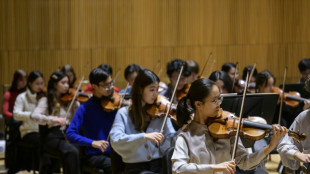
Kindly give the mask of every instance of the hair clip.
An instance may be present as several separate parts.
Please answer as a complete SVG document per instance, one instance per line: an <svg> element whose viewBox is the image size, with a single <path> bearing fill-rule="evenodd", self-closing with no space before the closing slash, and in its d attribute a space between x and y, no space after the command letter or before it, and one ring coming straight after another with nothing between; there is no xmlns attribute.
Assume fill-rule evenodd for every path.
<svg viewBox="0 0 310 174"><path fill-rule="evenodd" d="M56 80L58 79L57 75L53 74L51 77Z"/></svg>

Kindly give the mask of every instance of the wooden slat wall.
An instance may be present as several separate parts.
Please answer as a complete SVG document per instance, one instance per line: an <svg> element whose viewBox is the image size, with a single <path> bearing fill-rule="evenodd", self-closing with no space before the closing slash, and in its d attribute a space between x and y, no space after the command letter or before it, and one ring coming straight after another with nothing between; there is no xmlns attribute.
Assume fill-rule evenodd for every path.
<svg viewBox="0 0 310 174"><path fill-rule="evenodd" d="M211 51L216 59L214 70L219 69L224 62L239 62L241 69L245 66L257 62L258 71L269 69L277 78L277 85L282 82L284 66L289 65L287 82L296 82L299 78L299 73L297 67L299 60L305 57L310 57L310 24L308 20L310 16L310 2L306 0L171 0L29 0L0 0L0 85L11 82L13 72L19 67L29 72L36 69L42 71L47 81L50 74L60 66L67 63L71 64L78 74L83 74L87 77L90 70L102 63L108 63L116 70L121 68L121 75L117 86L124 87L123 70L129 63L136 63L152 69L159 59L162 63L163 71L161 78L166 82L165 68L168 61L176 57L195 60L202 66ZM205 73L209 73L210 67Z"/></svg>

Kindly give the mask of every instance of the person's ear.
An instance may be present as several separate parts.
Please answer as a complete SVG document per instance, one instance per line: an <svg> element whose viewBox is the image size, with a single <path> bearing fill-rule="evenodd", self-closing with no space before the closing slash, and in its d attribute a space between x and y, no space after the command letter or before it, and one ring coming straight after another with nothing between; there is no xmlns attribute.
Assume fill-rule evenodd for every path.
<svg viewBox="0 0 310 174"><path fill-rule="evenodd" d="M202 107L202 102L200 101L195 101L194 104L196 109L198 109Z"/></svg>

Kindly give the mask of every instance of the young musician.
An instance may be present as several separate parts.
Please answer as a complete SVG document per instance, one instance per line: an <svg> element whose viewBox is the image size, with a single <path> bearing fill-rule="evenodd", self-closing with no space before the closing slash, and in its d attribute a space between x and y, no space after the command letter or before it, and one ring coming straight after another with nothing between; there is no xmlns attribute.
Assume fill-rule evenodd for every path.
<svg viewBox="0 0 310 174"><path fill-rule="evenodd" d="M136 77L137 77L138 73L141 69L142 68L138 65L135 64L131 64L127 66L124 73L124 76L126 80L129 84L129 85L127 89L126 94L131 95L131 92L132 86ZM124 94L126 89L123 89L118 93L123 94Z"/></svg>
<svg viewBox="0 0 310 174"><path fill-rule="evenodd" d="M94 68L91 72L89 76L90 83L91 83L94 91L92 97L88 101L84 103L78 108L68 129L67 128L66 136L71 143L81 146L85 146L85 162L91 167L99 169L103 169L105 174L109 174L112 173L111 169L110 148L108 140L108 136L112 126L115 116L117 110L110 112L106 112L100 102L106 98L110 97L113 91L113 82L110 74L99 68Z"/></svg>
<svg viewBox="0 0 310 174"><path fill-rule="evenodd" d="M99 68L110 74L111 78L112 76L113 70L111 66L107 64L102 64L97 67ZM92 93L93 91L92 85L90 83L84 90L84 92L88 93ZM115 85L113 88L115 92L119 92L119 90Z"/></svg>
<svg viewBox="0 0 310 174"><path fill-rule="evenodd" d="M180 71L183 64L184 62L185 64L185 65L176 90L176 94L173 100L173 103L177 103L178 101L178 94L186 93L187 84L187 78L190 74L190 70L188 67L187 63L180 59L175 59L173 60L167 64L167 74L169 78L170 82L167 89L160 94L163 95L169 99L169 101L171 97L177 81L179 74Z"/></svg>
<svg viewBox="0 0 310 174"><path fill-rule="evenodd" d="M12 83L10 88L9 91L5 92L3 100L2 111L3 117L7 120L11 120L13 115L13 110L16 98L17 98L17 95L25 91L27 83L27 75L25 71L20 69L15 71Z"/></svg>
<svg viewBox="0 0 310 174"><path fill-rule="evenodd" d="M190 72L190 76L188 78L188 84L191 84L192 83L200 77L198 77L199 75L199 66L197 62L193 60L188 60L187 63L191 73Z"/></svg>
<svg viewBox="0 0 310 174"><path fill-rule="evenodd" d="M28 80L27 90L24 92L17 96L14 107L13 116L15 120L22 121L22 123L20 127L19 128L21 136L21 141L22 141L28 144L32 144L36 146L37 146L37 148L35 154L37 154L34 158L36 164L39 164L39 136L38 123L31 119L31 114L32 112L35 108L38 102L38 94L43 91L41 90L44 88L44 84L43 75L38 71L33 71L29 74L27 82ZM27 158L31 157L34 152L30 152L26 151L23 154L23 158ZM30 162L26 165L32 167L31 164L31 160L23 160L26 162ZM38 166L35 167L38 169Z"/></svg>
<svg viewBox="0 0 310 174"><path fill-rule="evenodd" d="M299 83L304 83L308 80L310 73L310 58L307 58L303 59L299 62L298 67L300 73L302 77L300 78Z"/></svg>
<svg viewBox="0 0 310 174"><path fill-rule="evenodd" d="M141 70L134 82L132 89L132 105L129 107L123 107L117 112L110 135L111 144L113 148L122 158L122 161L126 163L125 174L161 173L161 158L165 150L170 147L171 139L174 135L175 132L170 119L168 117L163 133L160 132L164 119L163 117L157 118L152 118L147 112L147 108L154 104L157 98L160 79L150 70Z"/></svg>
<svg viewBox="0 0 310 174"><path fill-rule="evenodd" d="M279 152L281 159L283 165L293 170L297 170L300 166L300 162L306 163L310 163L310 155L309 151L310 147L310 139L306 137L306 140L300 142L300 143L296 141L291 137L290 137L286 135L285 136L279 145L277 151ZM304 133L309 136L310 115L310 111L309 109L304 111L297 116L294 121L290 127L290 131L291 130L298 132Z"/></svg>
<svg viewBox="0 0 310 174"><path fill-rule="evenodd" d="M61 70L63 72L69 77L69 88L74 88L75 86L76 79L76 75L72 66L68 64L66 66L65 64Z"/></svg>
<svg viewBox="0 0 310 174"><path fill-rule="evenodd" d="M15 71L11 85L10 89L4 94L2 108L2 113L5 120L5 123L7 127L6 133L8 134L8 139L6 139L5 156L5 162L7 169L8 167L8 172L6 173L15 173L20 169L21 165L19 161L20 150L18 147L18 142L20 139L19 127L21 123L20 121L15 121L17 120L13 119L13 114L14 106L17 96L21 93L25 91L27 83L27 79L26 72L20 69Z"/></svg>
<svg viewBox="0 0 310 174"><path fill-rule="evenodd" d="M220 89L220 93L232 93L233 91L232 87L233 83L227 73L223 71L215 71L210 75L209 79L215 82L219 88Z"/></svg>
<svg viewBox="0 0 310 174"><path fill-rule="evenodd" d="M64 130L66 125L70 123L72 117L79 105L79 101L73 101L73 107L68 111L70 103L64 102L61 99L62 95L67 93L69 86L69 79L67 75L60 71L55 71L50 77L48 83L47 92L47 96L40 99L37 106L32 114L32 118L36 121L41 125L47 125L41 130L40 128L40 135L44 134L42 138L43 140L42 145L45 151L47 151L52 154L57 153L61 153L64 158L64 166L63 166L65 174L78 174L80 170L79 167L79 152L76 147L65 140L64 134L62 130Z"/></svg>
<svg viewBox="0 0 310 174"><path fill-rule="evenodd" d="M226 139L220 139L214 138L210 135L208 127L206 124L209 117L210 118L217 117L220 111L220 106L222 99L220 95L219 89L214 82L208 79L197 79L191 86L187 95L179 101L177 108L177 119L180 124L186 124L191 119L192 115L194 117L185 130L178 135L172 159L173 164L172 169L173 173L210 173L219 172L232 174L235 173L236 164L239 168L247 170L255 168L261 161L265 159L270 152L274 149L281 138L286 133L286 129L277 125L273 125L273 131L275 135L269 145L268 145L261 150L249 155L239 139L237 147L235 161L231 161L235 137L233 136Z"/></svg>
<svg viewBox="0 0 310 174"><path fill-rule="evenodd" d="M238 69L236 69L236 65L232 63L226 63L222 65L222 69L221 70L227 73L233 82L234 80L235 78L235 82L238 82L239 78L239 76Z"/></svg>

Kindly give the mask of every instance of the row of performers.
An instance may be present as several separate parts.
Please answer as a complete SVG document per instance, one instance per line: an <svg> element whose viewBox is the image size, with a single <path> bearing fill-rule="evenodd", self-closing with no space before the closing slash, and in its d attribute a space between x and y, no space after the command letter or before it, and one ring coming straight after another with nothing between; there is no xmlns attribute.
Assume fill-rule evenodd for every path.
<svg viewBox="0 0 310 174"><path fill-rule="evenodd" d="M177 173L200 173L219 172L234 173L237 165L242 170L253 170L263 162L268 154L278 146L283 164L294 169L299 166L299 161L309 162L309 155L301 153L303 149L310 145L307 140L298 144L290 137L286 135L287 130L284 126L272 125L273 138L257 141L257 147L252 154L247 153L240 140L237 145L236 158L231 160L234 138L223 138L214 137L210 134L207 122L209 118L218 117L222 113L220 107L222 100L220 94L233 88L228 87L223 76L230 77L226 72L218 71L211 74L209 79L198 77L199 68L193 76L189 67L183 60L177 59L167 63L167 74L171 83L160 93L168 98L172 98L173 89L176 88L176 97L172 101L177 103L176 116L174 120L169 118L164 123L164 118L151 114L149 110L159 98L160 81L156 74L151 71L135 65L128 66L132 70L125 71L125 77L129 82L131 87L123 91L130 91L131 101L130 106L120 108L118 102L113 109L105 109L106 101L113 101L112 96L116 92L111 75L112 71L109 66L99 67L92 70L89 75L90 85L87 90L92 91L92 97L81 105L77 100L68 101L63 99L63 95L68 93L70 83L74 77L64 71L57 71L51 74L48 83L46 95L40 95L44 85L43 75L37 71L31 72L26 80L26 73L20 70L16 71L11 88L4 96L3 111L6 121L6 125L10 128L8 133L12 135L18 126L21 142L39 145L36 152L40 162L40 173L50 173L58 170L56 162L41 155L42 151L62 154L64 173L80 173L80 154L79 147L83 147L83 163L95 168L100 168L106 173L112 173L110 153L112 149L119 155L125 164L124 173L162 173L161 159L167 148L174 147L174 152L172 156L172 172ZM275 79L269 71L263 71L256 75L256 92L272 92L274 87ZM309 102L305 101L298 112L304 111L295 120L291 126L292 130L298 130L305 133L309 132L306 126L310 112L308 115ZM16 161L6 161L9 172L15 173L18 169ZM189 76L195 77L190 86L186 82ZM310 69L309 59L305 59L300 62L305 61ZM285 140L278 145L279 141L285 135ZM180 69L184 63L184 70L180 75ZM7 140L14 142L13 135ZM236 71L236 67L231 66L232 71ZM159 131L163 124L164 130ZM229 63L222 67L233 65ZM27 158L32 155L22 155ZM232 76L236 79L236 73ZM289 118L295 118L291 114ZM260 146L263 142L266 146ZM22 90L26 86L26 91ZM19 156L19 160L23 159ZM179 75L179 80L176 86Z"/></svg>

